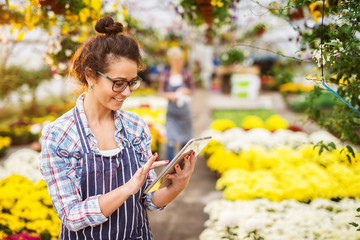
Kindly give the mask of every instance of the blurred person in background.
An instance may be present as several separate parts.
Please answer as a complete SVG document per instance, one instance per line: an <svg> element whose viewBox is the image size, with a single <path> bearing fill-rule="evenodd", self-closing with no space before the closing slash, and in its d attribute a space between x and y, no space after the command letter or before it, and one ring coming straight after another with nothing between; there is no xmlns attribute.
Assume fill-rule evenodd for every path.
<svg viewBox="0 0 360 240"><path fill-rule="evenodd" d="M74 108L43 129L42 136L42 151L40 155L40 170L45 181L54 206L61 221L61 230L59 239L138 239L153 240L146 210L162 209L173 200L187 185L194 168L196 157L192 154L184 158L185 164L182 170L178 164L175 167L176 173L164 176L172 181L170 185L153 192L145 194L143 190L157 177L154 168L167 164L168 161L156 161L158 154L152 154L151 149L152 139L148 125L137 114L121 109L124 102L140 85L141 80L137 73L143 68L138 44L132 37L123 33L123 25L107 15L96 22L95 29L99 34L85 42L76 52L72 59L72 73L86 91L79 96Z"/></svg>
<svg viewBox="0 0 360 240"><path fill-rule="evenodd" d="M192 75L185 67L185 56L183 50L179 47L172 47L167 52L167 56L169 64L169 69L162 73L160 80L159 90L159 94L167 99L168 103L166 117L166 129L167 147L166 145L167 153L167 159L171 161L174 156L175 146L180 143L180 148L183 147L192 136L192 120L190 104L191 102L191 96L194 90L194 83Z"/></svg>

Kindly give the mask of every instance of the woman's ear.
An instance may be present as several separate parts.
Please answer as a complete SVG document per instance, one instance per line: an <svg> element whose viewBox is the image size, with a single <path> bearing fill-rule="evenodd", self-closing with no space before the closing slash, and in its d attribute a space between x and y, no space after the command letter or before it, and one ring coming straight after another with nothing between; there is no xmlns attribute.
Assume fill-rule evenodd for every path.
<svg viewBox="0 0 360 240"><path fill-rule="evenodd" d="M87 67L85 69L85 77L88 84L89 88L93 86L95 84L96 80L96 74L91 68Z"/></svg>

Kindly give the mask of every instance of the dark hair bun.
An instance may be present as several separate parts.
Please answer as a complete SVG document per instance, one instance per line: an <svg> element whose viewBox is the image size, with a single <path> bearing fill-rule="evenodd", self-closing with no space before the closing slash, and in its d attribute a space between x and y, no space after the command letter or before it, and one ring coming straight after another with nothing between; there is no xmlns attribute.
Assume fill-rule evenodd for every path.
<svg viewBox="0 0 360 240"><path fill-rule="evenodd" d="M115 22L110 16L106 16L101 18L96 22L95 26L95 30L99 33L102 33L112 35L117 34L123 32L123 28L124 29L122 24L118 22Z"/></svg>

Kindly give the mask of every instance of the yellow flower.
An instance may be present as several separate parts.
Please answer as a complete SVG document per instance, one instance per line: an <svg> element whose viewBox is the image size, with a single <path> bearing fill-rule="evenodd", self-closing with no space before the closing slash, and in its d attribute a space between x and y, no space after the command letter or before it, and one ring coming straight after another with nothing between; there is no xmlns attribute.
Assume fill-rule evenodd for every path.
<svg viewBox="0 0 360 240"><path fill-rule="evenodd" d="M280 85L279 90L283 93L292 93L303 92L307 92L311 91L314 87L313 85L307 85L300 83L287 83Z"/></svg>
<svg viewBox="0 0 360 240"><path fill-rule="evenodd" d="M82 42L86 40L87 35L86 34L82 34L75 40L78 42Z"/></svg>
<svg viewBox="0 0 360 240"><path fill-rule="evenodd" d="M17 35L16 40L17 41L21 41L23 39L25 32L26 31L22 31Z"/></svg>
<svg viewBox="0 0 360 240"><path fill-rule="evenodd" d="M213 121L210 127L210 129L222 132L232 128L236 127L236 125L232 120L226 119L220 119Z"/></svg>
<svg viewBox="0 0 360 240"><path fill-rule="evenodd" d="M0 150L5 149L3 148L8 148L10 146L11 142L11 138L6 136L4 137L0 136Z"/></svg>
<svg viewBox="0 0 360 240"><path fill-rule="evenodd" d="M91 7L95 10L101 10L102 2L101 0L91 0Z"/></svg>
<svg viewBox="0 0 360 240"><path fill-rule="evenodd" d="M160 131L151 125L149 125L149 127L151 134L152 138L151 147L151 151L154 152L158 152L160 150L159 147L160 144L165 143L165 140L164 136L161 135Z"/></svg>
<svg viewBox="0 0 360 240"><path fill-rule="evenodd" d="M221 173L227 170L232 169L244 169L249 170L250 168L249 162L245 161L242 160L241 155L238 155L232 152L228 152L224 148L223 151L218 151L214 153L214 154L210 156L207 163L210 169L219 173Z"/></svg>
<svg viewBox="0 0 360 240"><path fill-rule="evenodd" d="M211 0L210 4L213 6L221 7L225 4L220 0Z"/></svg>
<svg viewBox="0 0 360 240"><path fill-rule="evenodd" d="M253 115L249 115L245 117L242 122L241 127L244 129L263 128L264 128L264 122L260 117Z"/></svg>
<svg viewBox="0 0 360 240"><path fill-rule="evenodd" d="M90 10L87 8L82 8L84 9L80 10L79 15L80 21L81 23L85 23L90 15Z"/></svg>
<svg viewBox="0 0 360 240"><path fill-rule="evenodd" d="M67 35L69 31L69 25L68 24L64 24L62 27L61 32L62 35Z"/></svg>
<svg viewBox="0 0 360 240"><path fill-rule="evenodd" d="M351 166L352 165L357 164L355 163L360 163L360 154L356 152L357 151L353 149L355 157L350 151L349 151L347 147L343 147L343 148L339 150L339 157L340 161L345 163Z"/></svg>
<svg viewBox="0 0 360 240"><path fill-rule="evenodd" d="M205 147L201 153L199 154L202 154L206 156L209 156L215 153L216 152L224 150L224 146L222 144L215 140L211 140Z"/></svg>
<svg viewBox="0 0 360 240"><path fill-rule="evenodd" d="M266 129L270 131L274 131L280 129L288 129L289 125L286 119L285 119L279 115L275 114L271 116L265 121Z"/></svg>
<svg viewBox="0 0 360 240"><path fill-rule="evenodd" d="M317 23L318 22L318 18L321 18L322 16L322 11L321 13L323 5L322 2L316 1L318 2L314 2L310 4L309 5L309 9L314 21Z"/></svg>
<svg viewBox="0 0 360 240"><path fill-rule="evenodd" d="M123 7L123 11L122 12L125 19L129 18L129 14L128 13L127 8Z"/></svg>
<svg viewBox="0 0 360 240"><path fill-rule="evenodd" d="M0 200L1 204L0 209L0 224L13 233L19 233L24 229L32 230L36 236L48 231L51 235L51 239L57 239L60 229L60 221L52 205L45 182L41 181L35 185L28 179L19 175L11 175L11 176L0 181ZM3 233L0 232L1 237Z"/></svg>
<svg viewBox="0 0 360 240"><path fill-rule="evenodd" d="M340 153L341 149L323 152L319 157L317 148L310 144L296 150L286 147L269 150L265 150L260 148L254 148L242 151L238 156L229 153L218 143L216 143L217 150L212 153L208 159L208 165L213 170L219 171L221 175L216 184L216 189L224 191L224 198L230 200L249 200L260 197L275 201L290 199L306 202L316 198L323 198L327 199L351 197L359 198L360 194L358 190L360 187L360 157L357 152L351 166L347 161L347 148ZM241 162L242 166L238 165Z"/></svg>

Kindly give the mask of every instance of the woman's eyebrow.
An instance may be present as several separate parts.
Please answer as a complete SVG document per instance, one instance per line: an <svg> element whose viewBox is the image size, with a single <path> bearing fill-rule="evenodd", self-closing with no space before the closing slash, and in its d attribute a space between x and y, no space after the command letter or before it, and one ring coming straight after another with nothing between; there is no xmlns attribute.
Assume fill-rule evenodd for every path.
<svg viewBox="0 0 360 240"><path fill-rule="evenodd" d="M129 80L127 78L121 77L116 77L112 78L113 80L126 81L130 81L136 79L137 76L134 77Z"/></svg>

